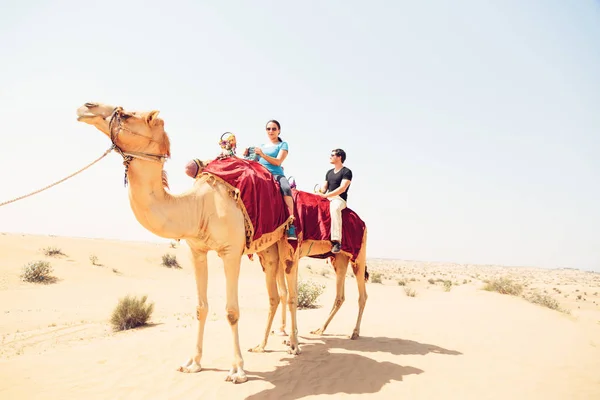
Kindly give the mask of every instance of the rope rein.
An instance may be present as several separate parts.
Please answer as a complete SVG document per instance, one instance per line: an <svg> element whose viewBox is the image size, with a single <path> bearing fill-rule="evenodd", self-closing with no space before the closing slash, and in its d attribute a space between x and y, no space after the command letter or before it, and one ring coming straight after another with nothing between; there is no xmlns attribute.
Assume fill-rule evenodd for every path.
<svg viewBox="0 0 600 400"><path fill-rule="evenodd" d="M113 150L123 157L123 164L125 168L124 185L127 186L128 180L128 170L130 162L135 158L147 161L157 162L161 163L165 162L168 157L164 155L154 154L139 152L128 152L124 151L117 146L116 141L117 137L121 130L127 131L134 135L143 136L122 126L122 118L123 108L117 107L113 110L109 125L110 137L113 145L98 158L89 164L79 170L68 176L43 188L23 196L18 197L11 200L0 203L0 207L34 195L59 184L91 167L109 154ZM145 138L151 141L156 141L151 138Z"/></svg>
<svg viewBox="0 0 600 400"><path fill-rule="evenodd" d="M66 177L43 188L22 196L15 198L11 200L0 203L0 207L34 195L41 192L46 190L63 182L73 177L89 168L98 162L105 157L112 151L115 149L114 145L107 150L98 158L86 166Z"/></svg>

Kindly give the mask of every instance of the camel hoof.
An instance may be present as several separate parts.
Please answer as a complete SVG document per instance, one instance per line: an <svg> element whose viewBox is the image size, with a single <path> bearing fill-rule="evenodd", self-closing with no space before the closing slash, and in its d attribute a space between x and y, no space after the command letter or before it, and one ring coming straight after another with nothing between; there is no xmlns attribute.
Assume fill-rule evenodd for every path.
<svg viewBox="0 0 600 400"><path fill-rule="evenodd" d="M284 336L288 336L288 334L284 331L286 330L280 330L276 332L275 331L271 331L271 335L282 336L282 337Z"/></svg>
<svg viewBox="0 0 600 400"><path fill-rule="evenodd" d="M265 348L263 346L259 345L253 348L248 349L248 352L259 353L263 353L265 352Z"/></svg>
<svg viewBox="0 0 600 400"><path fill-rule="evenodd" d="M350 339L353 340L355 340L359 338L359 333L357 332L353 332L353 334L352 334Z"/></svg>
<svg viewBox="0 0 600 400"><path fill-rule="evenodd" d="M299 346L290 346L287 352L288 352L288 354L297 356L301 354Z"/></svg>
<svg viewBox="0 0 600 400"><path fill-rule="evenodd" d="M236 372L232 369L225 379L225 381L234 383L234 384L246 382L248 379L244 371L240 368L238 372Z"/></svg>
<svg viewBox="0 0 600 400"><path fill-rule="evenodd" d="M318 329L317 329L311 332L311 334L318 335L322 335L324 333L324 329L320 328Z"/></svg>
<svg viewBox="0 0 600 400"><path fill-rule="evenodd" d="M185 364L178 367L177 370L178 372L189 373L196 373L201 371L202 369L200 365L191 359Z"/></svg>

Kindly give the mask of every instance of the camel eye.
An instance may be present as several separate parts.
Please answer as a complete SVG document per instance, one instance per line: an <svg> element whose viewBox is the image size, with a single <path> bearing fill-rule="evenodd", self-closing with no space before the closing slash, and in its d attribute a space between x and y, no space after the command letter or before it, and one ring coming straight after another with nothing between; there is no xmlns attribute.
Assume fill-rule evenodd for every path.
<svg viewBox="0 0 600 400"><path fill-rule="evenodd" d="M121 116L121 119L126 120L131 117L131 115L123 113Z"/></svg>

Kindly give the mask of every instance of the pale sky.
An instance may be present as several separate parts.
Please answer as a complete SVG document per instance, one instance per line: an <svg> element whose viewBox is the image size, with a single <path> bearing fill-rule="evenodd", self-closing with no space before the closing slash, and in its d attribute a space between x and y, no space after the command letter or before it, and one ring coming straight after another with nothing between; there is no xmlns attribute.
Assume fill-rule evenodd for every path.
<svg viewBox="0 0 600 400"><path fill-rule="evenodd" d="M0 202L37 190L83 167L108 149L111 142L95 128L76 121L76 109L86 101L101 101L134 110L160 110L172 143L172 158L166 165L173 193L184 191L193 183L183 170L188 159L215 157L222 132L234 131L242 147L265 141L265 122L277 118L291 150L284 166L287 174L296 177L300 189L310 191L325 178L331 148L342 147L348 154L346 165L355 173L347 204L365 220L369 230L368 257L524 266L569 267L600 271L600 2L587 0L405 1L309 1L295 2L237 1L3 1L0 16L0 168L3 182ZM132 214L123 183L121 157L113 153L84 173L40 194L0 208L0 231L166 242L143 229Z"/></svg>

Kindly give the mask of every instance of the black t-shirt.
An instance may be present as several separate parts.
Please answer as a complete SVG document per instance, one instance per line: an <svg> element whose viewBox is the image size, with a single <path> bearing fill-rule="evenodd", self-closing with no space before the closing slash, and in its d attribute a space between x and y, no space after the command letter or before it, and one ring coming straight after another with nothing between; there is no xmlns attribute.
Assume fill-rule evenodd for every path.
<svg viewBox="0 0 600 400"><path fill-rule="evenodd" d="M343 167L336 174L333 169L329 170L326 174L326 179L328 186L328 191L330 192L340 187L343 179L352 180L352 172L348 167ZM343 199L347 202L347 194L350 186L348 186L344 192L339 195Z"/></svg>

